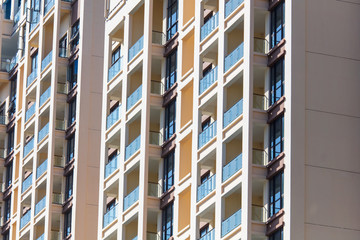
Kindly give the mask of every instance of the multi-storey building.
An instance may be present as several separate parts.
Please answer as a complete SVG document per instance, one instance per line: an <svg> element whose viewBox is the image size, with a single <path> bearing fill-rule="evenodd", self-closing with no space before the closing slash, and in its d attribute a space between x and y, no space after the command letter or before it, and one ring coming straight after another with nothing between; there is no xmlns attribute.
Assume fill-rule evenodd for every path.
<svg viewBox="0 0 360 240"><path fill-rule="evenodd" d="M359 140L359 108L354 104L358 99L359 77L359 4L354 1L316 0L306 1L282 0L131 0L106 0L103 99L103 113L101 143L98 239L203 239L251 239L255 240L304 239L359 239L359 210L355 210L360 194L356 184L359 180L358 150L350 148ZM338 151L343 151L347 159L342 165L338 160L343 159ZM339 90L350 94L339 100ZM337 205L344 200L346 206ZM342 136L341 141L333 135Z"/></svg>
<svg viewBox="0 0 360 240"><path fill-rule="evenodd" d="M1 206L1 239L39 239L96 239L97 228L98 196L99 150L101 118L100 114L102 97L103 45L104 33L103 2L96 0L2 0L0 40L1 49L0 122L0 135L1 165L0 178L2 183Z"/></svg>

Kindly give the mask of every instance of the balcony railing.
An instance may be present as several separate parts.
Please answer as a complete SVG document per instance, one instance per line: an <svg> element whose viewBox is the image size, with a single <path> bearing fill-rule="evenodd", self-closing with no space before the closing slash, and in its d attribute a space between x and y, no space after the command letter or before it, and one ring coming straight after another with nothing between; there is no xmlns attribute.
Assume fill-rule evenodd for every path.
<svg viewBox="0 0 360 240"><path fill-rule="evenodd" d="M166 43L166 37L164 33L162 32L156 31L152 31L152 43L156 44L163 45Z"/></svg>
<svg viewBox="0 0 360 240"><path fill-rule="evenodd" d="M210 231L205 235L198 240L215 240L215 229L213 229Z"/></svg>
<svg viewBox="0 0 360 240"><path fill-rule="evenodd" d="M199 186L198 185L197 194L197 201L199 201L205 197L215 189L216 185L216 174L214 174L203 183Z"/></svg>
<svg viewBox="0 0 360 240"><path fill-rule="evenodd" d="M140 150L140 145L141 135L140 135L128 145L125 150L126 151L125 154L125 158L126 160L130 158L139 148Z"/></svg>
<svg viewBox="0 0 360 240"><path fill-rule="evenodd" d="M51 63L52 59L52 51L50 51L48 55L42 60L41 67L41 71L42 71Z"/></svg>
<svg viewBox="0 0 360 240"><path fill-rule="evenodd" d="M22 187L22 193L26 191L32 184L32 172L27 178L23 180Z"/></svg>
<svg viewBox="0 0 360 240"><path fill-rule="evenodd" d="M205 38L218 26L219 22L219 12L218 12L210 18L201 28L201 41Z"/></svg>
<svg viewBox="0 0 360 240"><path fill-rule="evenodd" d="M141 38L137 40L137 41L129 50L129 57L128 55L129 60L128 61L130 62L143 48L143 35Z"/></svg>
<svg viewBox="0 0 360 240"><path fill-rule="evenodd" d="M103 221L103 226L104 228L117 218L118 210L117 212L118 204L117 204L107 212L104 214Z"/></svg>
<svg viewBox="0 0 360 240"><path fill-rule="evenodd" d="M106 128L108 129L120 119L120 111L121 105L119 105L116 109L111 112L107 117L107 123Z"/></svg>
<svg viewBox="0 0 360 240"><path fill-rule="evenodd" d="M45 208L46 204L46 196L42 198L35 206L35 215L34 213L35 217L41 210Z"/></svg>
<svg viewBox="0 0 360 240"><path fill-rule="evenodd" d="M127 99L127 110L128 110L136 104L134 103L136 103L141 99L142 95L142 85L140 85Z"/></svg>
<svg viewBox="0 0 360 240"><path fill-rule="evenodd" d="M53 193L52 196L52 203L55 204L62 205L63 203L64 195L60 193Z"/></svg>
<svg viewBox="0 0 360 240"><path fill-rule="evenodd" d="M31 218L31 209L29 210L21 217L20 222L20 229L21 229L30 222Z"/></svg>
<svg viewBox="0 0 360 240"><path fill-rule="evenodd" d="M151 93L153 94L162 95L164 92L164 87L162 83L163 82L151 80Z"/></svg>
<svg viewBox="0 0 360 240"><path fill-rule="evenodd" d="M221 236L223 237L233 230L238 226L241 224L241 209L240 209L228 218L222 222L222 231Z"/></svg>
<svg viewBox="0 0 360 240"><path fill-rule="evenodd" d="M30 28L30 32L38 25L40 18L40 11L32 10L31 11L31 17Z"/></svg>
<svg viewBox="0 0 360 240"><path fill-rule="evenodd" d="M240 7L240 4L245 0L230 0L225 3L225 18L229 16L239 5Z"/></svg>
<svg viewBox="0 0 360 240"><path fill-rule="evenodd" d="M224 123L223 121L224 127L226 127L233 121L243 113L243 99L242 99L236 103L228 110L224 113Z"/></svg>
<svg viewBox="0 0 360 240"><path fill-rule="evenodd" d="M138 201L139 197L139 187L136 187L134 190L125 197L124 198L124 211L126 210L137 201Z"/></svg>
<svg viewBox="0 0 360 240"><path fill-rule="evenodd" d="M262 222L266 222L267 220L267 212L268 212L264 206L252 205L252 220L255 221Z"/></svg>
<svg viewBox="0 0 360 240"><path fill-rule="evenodd" d="M26 144L24 147L24 151L23 155L24 157L28 155L29 154L32 149L33 151L34 145L34 137L32 137L32 139L27 143Z"/></svg>
<svg viewBox="0 0 360 240"><path fill-rule="evenodd" d="M230 178L232 176L242 168L242 154L240 154L231 161L223 167L223 172L222 170L223 175L222 176L222 180L223 182Z"/></svg>
<svg viewBox="0 0 360 240"><path fill-rule="evenodd" d="M228 71L229 69L243 57L244 53L244 45L242 42L240 45L227 56L225 57L225 61L224 72Z"/></svg>
<svg viewBox="0 0 360 240"><path fill-rule="evenodd" d="M50 98L51 91L51 87L50 87L46 89L40 97L39 103L40 105L39 104L40 108L46 101L46 100Z"/></svg>
<svg viewBox="0 0 360 240"><path fill-rule="evenodd" d="M32 106L26 111L25 116L25 122L29 120L31 117L32 116L35 114L35 104L36 106L35 101Z"/></svg>
<svg viewBox="0 0 360 240"><path fill-rule="evenodd" d="M64 167L65 165L65 160L63 156L56 156L55 154L54 159L54 166L57 167Z"/></svg>
<svg viewBox="0 0 360 240"><path fill-rule="evenodd" d="M57 85L57 93L63 94L67 94L68 92L68 88L69 88L67 83L58 82Z"/></svg>
<svg viewBox="0 0 360 240"><path fill-rule="evenodd" d="M200 85L199 90L200 94L201 94L207 89L215 82L218 80L218 70L217 66L214 68L203 77L200 81Z"/></svg>
<svg viewBox="0 0 360 240"><path fill-rule="evenodd" d="M27 86L26 84L27 88L30 84L31 86L32 81L33 83L34 81L37 77L37 69L34 69L32 73L28 76L27 81Z"/></svg>
<svg viewBox="0 0 360 240"><path fill-rule="evenodd" d="M268 106L268 100L266 96L258 94L254 94L253 97L253 107L254 109L267 110Z"/></svg>
<svg viewBox="0 0 360 240"><path fill-rule="evenodd" d="M42 234L41 236L36 239L37 240L45 240L45 234Z"/></svg>
<svg viewBox="0 0 360 240"><path fill-rule="evenodd" d="M121 57L116 61L115 61L109 69L108 74L108 82L112 80L122 69L122 67L123 57Z"/></svg>
<svg viewBox="0 0 360 240"><path fill-rule="evenodd" d="M203 146L213 138L215 137L217 130L217 122L215 121L209 125L204 131L199 134L199 146L197 147L201 148Z"/></svg>
<svg viewBox="0 0 360 240"><path fill-rule="evenodd" d="M47 166L48 160L46 159L43 163L39 164L41 165L37 167L36 174L36 179L37 179L47 170Z"/></svg>
<svg viewBox="0 0 360 240"><path fill-rule="evenodd" d="M267 54L269 51L269 42L265 39L255 37L254 40L254 51L260 53Z"/></svg>
<svg viewBox="0 0 360 240"><path fill-rule="evenodd" d="M62 238L62 232L55 231L51 231L51 238L49 239L54 240L61 240Z"/></svg>
<svg viewBox="0 0 360 240"><path fill-rule="evenodd" d="M44 16L54 5L54 0L47 0L45 1L44 10Z"/></svg>
<svg viewBox="0 0 360 240"><path fill-rule="evenodd" d="M38 143L39 143L48 135L49 131L49 123L48 123L39 131L38 136Z"/></svg>
<svg viewBox="0 0 360 240"><path fill-rule="evenodd" d="M148 195L151 196L156 197L160 197L162 193L162 189L159 183L155 183L149 182L148 185Z"/></svg>
<svg viewBox="0 0 360 240"><path fill-rule="evenodd" d="M163 142L162 143L163 138L161 133L159 132L150 131L149 136L149 144L161 146Z"/></svg>
<svg viewBox="0 0 360 240"><path fill-rule="evenodd" d="M8 58L2 58L1 61L1 71L5 71L8 72L12 71L15 66L18 62L18 54L16 54L16 55L11 58L12 59Z"/></svg>
<svg viewBox="0 0 360 240"><path fill-rule="evenodd" d="M253 159L252 163L257 165L266 166L268 163L268 158L267 154L264 150L258 149L253 149Z"/></svg>
<svg viewBox="0 0 360 240"><path fill-rule="evenodd" d="M114 157L111 161L106 164L105 169L105 178L106 178L110 175L117 169L118 169L119 165L119 158L120 160L119 153L118 155Z"/></svg>
<svg viewBox="0 0 360 240"><path fill-rule="evenodd" d="M148 232L145 234L147 235L146 239L149 240L160 240L161 238L159 234L158 233Z"/></svg>

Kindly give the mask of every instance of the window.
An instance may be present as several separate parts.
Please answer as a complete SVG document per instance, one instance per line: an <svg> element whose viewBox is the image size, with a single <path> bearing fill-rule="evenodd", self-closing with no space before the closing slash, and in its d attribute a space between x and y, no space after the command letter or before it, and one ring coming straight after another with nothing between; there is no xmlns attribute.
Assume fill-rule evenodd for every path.
<svg viewBox="0 0 360 240"><path fill-rule="evenodd" d="M4 13L4 19L10 19L11 13L11 0L6 0L2 5L2 6Z"/></svg>
<svg viewBox="0 0 360 240"><path fill-rule="evenodd" d="M209 231L209 224L207 224L201 228L200 231L200 238L205 236Z"/></svg>
<svg viewBox="0 0 360 240"><path fill-rule="evenodd" d="M178 4L177 0L168 0L168 6L167 13L168 11L167 22L167 40L171 39L175 34L177 31L178 25L177 27L178 19Z"/></svg>
<svg viewBox="0 0 360 240"><path fill-rule="evenodd" d="M4 212L4 222L6 222L10 219L11 211L11 197L9 197L9 198L5 200L4 209L5 207Z"/></svg>
<svg viewBox="0 0 360 240"><path fill-rule="evenodd" d="M38 63L37 65L38 61L38 52L35 52L31 57L31 72L35 72L37 71Z"/></svg>
<svg viewBox="0 0 360 240"><path fill-rule="evenodd" d="M11 80L10 91L10 101L8 109L9 116L9 120L11 120L13 117L16 111L16 80ZM16 79L16 78L17 77L13 78Z"/></svg>
<svg viewBox="0 0 360 240"><path fill-rule="evenodd" d="M201 125L202 129L202 131L203 131L209 127L210 126L211 118L209 117L207 118L203 121Z"/></svg>
<svg viewBox="0 0 360 240"><path fill-rule="evenodd" d="M166 106L165 111L165 127L164 131L165 131L164 135L164 139L165 141L171 137L175 132L176 107L176 101L174 100Z"/></svg>
<svg viewBox="0 0 360 240"><path fill-rule="evenodd" d="M59 44L59 57L66 58L67 56L67 35L66 35L60 39Z"/></svg>
<svg viewBox="0 0 360 240"><path fill-rule="evenodd" d="M173 234L173 203L170 203L166 208L162 210L162 240L168 240Z"/></svg>
<svg viewBox="0 0 360 240"><path fill-rule="evenodd" d="M78 60L76 59L69 67L68 74L69 90L70 90L75 86L77 82L78 68Z"/></svg>
<svg viewBox="0 0 360 240"><path fill-rule="evenodd" d="M67 159L66 163L69 163L74 157L75 141L75 136L74 134L68 139L67 144Z"/></svg>
<svg viewBox="0 0 360 240"><path fill-rule="evenodd" d="M112 65L117 62L120 58L120 47L116 48L112 53L111 61L111 65Z"/></svg>
<svg viewBox="0 0 360 240"><path fill-rule="evenodd" d="M12 181L13 164L12 162L11 162L10 164L6 166L6 177L5 188L7 188L11 185Z"/></svg>
<svg viewBox="0 0 360 240"><path fill-rule="evenodd" d="M66 238L69 234L70 236L71 230L71 222L72 214L72 210L69 211L64 214L64 238Z"/></svg>
<svg viewBox="0 0 360 240"><path fill-rule="evenodd" d="M3 234L3 240L9 240L9 231L7 231L7 232Z"/></svg>
<svg viewBox="0 0 360 240"><path fill-rule="evenodd" d="M169 155L164 158L164 162L163 187L163 192L165 192L171 188L174 184L174 152L171 152Z"/></svg>
<svg viewBox="0 0 360 240"><path fill-rule="evenodd" d="M106 212L108 212L115 207L116 203L116 198L112 199L108 204L107 202L106 208Z"/></svg>
<svg viewBox="0 0 360 240"><path fill-rule="evenodd" d="M283 172L276 175L271 179L269 181L269 217L273 216L275 214L280 211L283 207Z"/></svg>
<svg viewBox="0 0 360 240"><path fill-rule="evenodd" d="M281 229L277 231L271 235L269 236L269 240L283 240L283 228L281 228Z"/></svg>
<svg viewBox="0 0 360 240"><path fill-rule="evenodd" d="M7 154L8 154L12 152L14 148L14 128L12 128L8 133L8 139Z"/></svg>
<svg viewBox="0 0 360 240"><path fill-rule="evenodd" d="M285 4L283 0L282 2L275 7L271 12L271 24L270 29L271 39L270 43L272 48L280 42L284 37L284 33L285 17L284 19L285 11Z"/></svg>
<svg viewBox="0 0 360 240"><path fill-rule="evenodd" d="M210 171L208 171L202 175L200 179L200 183L202 184L207 181L210 177Z"/></svg>
<svg viewBox="0 0 360 240"><path fill-rule="evenodd" d="M273 65L270 70L270 84L271 82L270 91L270 105L274 104L277 101L284 95L284 59L282 58Z"/></svg>
<svg viewBox="0 0 360 240"><path fill-rule="evenodd" d="M0 108L0 124L5 124L6 122L6 118L5 107L5 103L1 105Z"/></svg>
<svg viewBox="0 0 360 240"><path fill-rule="evenodd" d="M172 86L175 84L177 76L177 50L174 51L174 52L169 55L166 59L166 77L165 90L167 90Z"/></svg>
<svg viewBox="0 0 360 240"><path fill-rule="evenodd" d="M77 22L72 26L71 33L71 38L70 43L71 51L74 51L76 47L79 43L79 20L77 20Z"/></svg>
<svg viewBox="0 0 360 240"><path fill-rule="evenodd" d="M275 120L270 126L270 160L269 158L270 161L277 157L279 154L283 152L284 130L283 126L284 118L283 116Z"/></svg>
<svg viewBox="0 0 360 240"><path fill-rule="evenodd" d="M76 97L74 100L69 103L69 112L68 127L72 125L73 121L74 123L76 119Z"/></svg>
<svg viewBox="0 0 360 240"><path fill-rule="evenodd" d="M70 197L72 196L73 190L73 172L70 173L70 174L66 176L65 183L65 200L66 200Z"/></svg>

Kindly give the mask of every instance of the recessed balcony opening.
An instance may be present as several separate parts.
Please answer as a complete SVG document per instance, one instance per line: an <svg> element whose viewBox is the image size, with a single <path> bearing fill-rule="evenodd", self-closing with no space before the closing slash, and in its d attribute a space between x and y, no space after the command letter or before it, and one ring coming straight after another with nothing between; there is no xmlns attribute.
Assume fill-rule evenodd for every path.
<svg viewBox="0 0 360 240"><path fill-rule="evenodd" d="M36 107L36 89L34 88L26 97L26 107L25 118L25 122L27 122L31 117L35 115Z"/></svg>
<svg viewBox="0 0 360 240"><path fill-rule="evenodd" d="M70 53L69 43L70 37L67 33L69 33L67 31L69 30L71 18L69 12L61 11L60 14L60 21L59 34L60 38L59 47L59 57L61 58L65 58L69 57Z"/></svg>
<svg viewBox="0 0 360 240"><path fill-rule="evenodd" d="M44 36L43 46L42 50L43 50L42 54L41 67L41 72L48 66L51 64L52 60L52 56L53 34L54 29L53 25L54 21L52 17L49 21L47 21L44 27L44 32L43 30Z"/></svg>
<svg viewBox="0 0 360 240"><path fill-rule="evenodd" d="M147 235L146 239L151 240L160 240L161 238L161 224L160 224L162 220L161 215L161 213L157 211L154 211L148 210L147 215L147 224L146 228L147 232L146 235Z"/></svg>
<svg viewBox="0 0 360 240"><path fill-rule="evenodd" d="M0 133L0 158L6 158L7 153L6 151L6 147L5 142L7 141L4 139L7 139L7 134L5 132L1 132L3 133ZM1 177L0 179L2 179Z"/></svg>
<svg viewBox="0 0 360 240"><path fill-rule="evenodd" d="M267 220L267 215L268 211L266 210L267 208L267 201L265 196L267 196L268 192L266 187L267 185L265 181L257 179L253 179L252 186L252 221L260 222L265 223Z"/></svg>
<svg viewBox="0 0 360 240"><path fill-rule="evenodd" d="M35 130L35 123L33 123L25 130L24 135L24 142L23 155L24 159L34 148L35 144L34 128Z"/></svg>
<svg viewBox="0 0 360 240"><path fill-rule="evenodd" d="M131 109L142 97L142 64L140 64L134 70L131 74L128 79L127 86L127 102L126 109L127 111Z"/></svg>
<svg viewBox="0 0 360 240"><path fill-rule="evenodd" d="M226 72L242 59L244 55L244 44L243 46L244 38L244 26L243 17L241 17L241 19L230 27L226 32L225 35L225 53L224 72Z"/></svg>
<svg viewBox="0 0 360 240"><path fill-rule="evenodd" d="M214 150L198 163L198 178L197 197L197 201L199 201L203 199L215 190L216 184L216 151Z"/></svg>
<svg viewBox="0 0 360 240"><path fill-rule="evenodd" d="M201 41L205 39L208 35L218 27L219 21L219 13L218 15L219 7L219 1L217 0L210 0L202 2L202 6L203 11L202 14L202 18L201 25L202 23L201 30Z"/></svg>
<svg viewBox="0 0 360 240"><path fill-rule="evenodd" d="M56 104L56 115L55 126L55 130L65 131L65 126L67 126L66 114L65 111L66 107L66 103L64 102L57 101Z"/></svg>
<svg viewBox="0 0 360 240"><path fill-rule="evenodd" d="M109 55L109 63L108 78L108 82L115 78L120 72L123 69L124 65L123 57L125 53L124 50L124 21L121 21L117 28L115 30L110 36L111 46L110 44Z"/></svg>
<svg viewBox="0 0 360 240"><path fill-rule="evenodd" d="M37 155L38 155L37 159L36 172L36 179L38 179L47 171L48 165L48 147L47 143L44 147L39 150Z"/></svg>
<svg viewBox="0 0 360 240"><path fill-rule="evenodd" d="M129 62L137 56L143 48L144 23L144 3L140 3L142 4L134 8L134 9L130 14L130 24L131 28L129 32L130 36L129 43L129 49L128 60Z"/></svg>
<svg viewBox="0 0 360 240"><path fill-rule="evenodd" d="M41 81L40 86L40 91L39 108L40 108L46 103L49 98L50 100L51 90L51 75L49 74Z"/></svg>
<svg viewBox="0 0 360 240"><path fill-rule="evenodd" d="M202 240L214 240L215 238L215 204L213 204L202 212L197 218L198 229L197 234L197 239Z"/></svg>
<svg viewBox="0 0 360 240"><path fill-rule="evenodd" d="M123 238L121 239L137 240L138 226L138 217L136 214L136 216L129 220L130 221L123 226L124 227L123 234Z"/></svg>
<svg viewBox="0 0 360 240"><path fill-rule="evenodd" d="M224 145L224 148L225 156L223 156L222 180L223 182L227 180L237 173L242 169L242 129L239 129L237 133L236 133L229 139L227 141Z"/></svg>
<svg viewBox="0 0 360 240"><path fill-rule="evenodd" d="M62 176L54 175L53 178L53 190L51 198L51 202L52 204L61 205L63 204L64 196L62 189L63 189L62 178Z"/></svg>
<svg viewBox="0 0 360 240"><path fill-rule="evenodd" d="M63 223L63 219L62 214L56 213L52 213L51 222L51 238L49 239L54 240L61 240L62 238L61 227Z"/></svg>
<svg viewBox="0 0 360 240"><path fill-rule="evenodd" d="M48 108L39 116L38 134L38 143L40 143L49 133L49 119L50 109Z"/></svg>
<svg viewBox="0 0 360 240"><path fill-rule="evenodd" d="M151 107L150 114L150 127L149 140L149 144L160 146L162 145L163 141L163 136L162 132L163 132L160 126L161 119L160 121L161 114L161 110L157 108L153 107Z"/></svg>
<svg viewBox="0 0 360 240"><path fill-rule="evenodd" d="M163 0L153 1L153 20L152 25L153 29L152 36L152 43L155 44L164 45L166 41L166 36L164 32L167 30L164 27L164 19L163 15L164 13L163 8L164 10L164 5Z"/></svg>
<svg viewBox="0 0 360 240"><path fill-rule="evenodd" d="M34 173L33 166L33 158L31 158L23 167L23 180L21 186L22 190L22 194L23 193L32 186L33 180L33 171Z"/></svg>
<svg viewBox="0 0 360 240"><path fill-rule="evenodd" d="M202 66L200 63L200 86L199 93L200 95L206 90L214 83L218 80L218 72L217 68L218 64L218 41L215 41L202 55L201 57L202 61Z"/></svg>
<svg viewBox="0 0 360 240"><path fill-rule="evenodd" d="M67 94L68 92L68 87L69 89L67 82L67 66L59 64L58 63L57 82L57 93L62 94Z"/></svg>
<svg viewBox="0 0 360 240"><path fill-rule="evenodd" d="M124 206L123 210L125 211L131 207L134 203L138 201L139 197L139 165L138 165L131 170L125 175L124 186L124 191L123 196L125 196L123 200L124 202L123 206Z"/></svg>
<svg viewBox="0 0 360 240"><path fill-rule="evenodd" d="M28 231L22 236L21 236L20 240L30 240L30 231Z"/></svg>
<svg viewBox="0 0 360 240"><path fill-rule="evenodd" d="M65 155L64 148L65 140L62 138L55 138L55 142L54 159L54 167L58 167L63 168L65 164Z"/></svg>
<svg viewBox="0 0 360 240"><path fill-rule="evenodd" d="M108 236L103 239L105 240L117 240L117 236L118 232L117 234L117 229Z"/></svg>
<svg viewBox="0 0 360 240"><path fill-rule="evenodd" d="M162 192L162 181L161 177L163 173L162 173L159 160L157 159L149 159L148 174L148 196L159 198L161 196Z"/></svg>
<svg viewBox="0 0 360 240"><path fill-rule="evenodd" d="M47 196L46 189L46 181L44 181L36 188L35 199L35 205L34 216L38 215L44 208L45 210L46 204L46 194Z"/></svg>
<svg viewBox="0 0 360 240"><path fill-rule="evenodd" d="M118 207L119 197L118 199L119 193L119 181L117 180L106 189L104 193L104 204L103 208L104 214L103 223L103 227L105 227L108 225L117 218L118 214Z"/></svg>
<svg viewBox="0 0 360 240"><path fill-rule="evenodd" d="M36 224L34 228L34 238L32 239L37 240L44 240L45 238L45 233L44 235L45 229L45 218L43 218L39 220Z"/></svg>
<svg viewBox="0 0 360 240"><path fill-rule="evenodd" d="M256 109L263 110L267 110L269 105L269 94L268 87L266 79L267 72L266 68L260 67L256 67L255 65L254 69L254 73L253 76L254 76L253 97L253 108Z"/></svg>
<svg viewBox="0 0 360 240"><path fill-rule="evenodd" d="M120 115L122 108L122 84L120 83L112 89L109 93L107 97L107 114L106 129L108 129L113 125L120 119Z"/></svg>
<svg viewBox="0 0 360 240"><path fill-rule="evenodd" d="M266 23L267 25L267 16L269 14L265 11L260 10L255 8L254 13L254 52L258 53L267 54L269 50L269 44L267 35L266 31L267 31Z"/></svg>
<svg viewBox="0 0 360 240"><path fill-rule="evenodd" d="M16 63L20 60L19 57L18 51L19 41L19 34L17 31L12 37L8 38L2 37L1 52L2 56L1 61L1 68L0 70L5 72L9 72L15 67Z"/></svg>
<svg viewBox="0 0 360 240"><path fill-rule="evenodd" d="M216 123L217 117L217 96L215 95L207 101L199 110L199 117L200 123L199 127L200 131L199 136L199 140L198 147L200 148L203 146L216 136L217 130L217 121Z"/></svg>
<svg viewBox="0 0 360 240"><path fill-rule="evenodd" d="M127 137L125 153L125 160L127 160L140 149L141 131L141 113L139 112L127 125Z"/></svg>
<svg viewBox="0 0 360 240"><path fill-rule="evenodd" d="M223 198L222 209L222 213L221 236L223 237L241 225L241 213L242 203L241 190L241 186L238 186L238 187L232 190L224 197Z"/></svg>
<svg viewBox="0 0 360 240"><path fill-rule="evenodd" d="M20 229L24 228L31 220L31 195L29 195L21 202L20 209Z"/></svg>
<svg viewBox="0 0 360 240"><path fill-rule="evenodd" d="M268 139L269 139L268 135L267 126L258 124L255 123L253 129L253 153L252 151L253 158L252 162L255 166L256 165L266 166L268 162L268 150L267 152L268 146Z"/></svg>
<svg viewBox="0 0 360 240"><path fill-rule="evenodd" d="M241 115L243 114L243 77L242 73L238 77L231 81L224 89L224 116L223 126L226 127L229 125L236 119Z"/></svg>
<svg viewBox="0 0 360 240"><path fill-rule="evenodd" d="M105 162L105 174L104 178L106 179L109 176L119 168L121 163L120 160L120 132L121 131L117 132L107 141L106 145L107 153L106 151Z"/></svg>
<svg viewBox="0 0 360 240"><path fill-rule="evenodd" d="M163 63L165 62L160 59L153 57L152 56L151 73L151 94L162 95L164 92L164 83L165 79L164 77L165 73L162 72L163 67L164 69Z"/></svg>

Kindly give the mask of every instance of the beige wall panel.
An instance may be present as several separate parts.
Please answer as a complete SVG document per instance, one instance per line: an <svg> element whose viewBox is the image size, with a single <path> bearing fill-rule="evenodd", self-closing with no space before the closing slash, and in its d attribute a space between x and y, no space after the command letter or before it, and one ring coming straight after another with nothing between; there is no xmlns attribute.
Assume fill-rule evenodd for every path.
<svg viewBox="0 0 360 240"><path fill-rule="evenodd" d="M305 224L305 240L340 240L338 239L345 240L351 240L360 239L360 232L348 229L339 228L335 228L326 226L322 226L309 224Z"/></svg>

